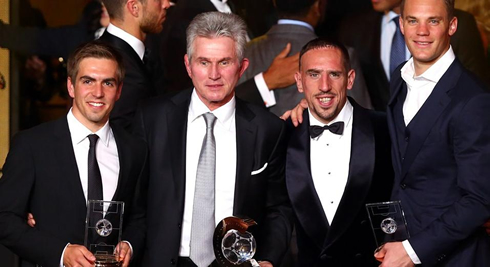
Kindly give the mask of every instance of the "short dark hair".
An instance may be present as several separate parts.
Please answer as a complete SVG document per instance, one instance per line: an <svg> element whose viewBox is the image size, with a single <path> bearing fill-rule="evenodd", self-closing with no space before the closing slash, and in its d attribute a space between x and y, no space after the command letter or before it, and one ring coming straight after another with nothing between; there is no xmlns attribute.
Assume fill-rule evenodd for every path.
<svg viewBox="0 0 490 267"><path fill-rule="evenodd" d="M104 43L100 41L93 41L81 45L76 48L71 54L68 59L67 66L67 74L74 84L79 71L79 66L81 61L86 58L108 59L117 62L116 80L119 85L122 81L125 74L125 70L122 57L120 53L108 44Z"/></svg>
<svg viewBox="0 0 490 267"><path fill-rule="evenodd" d="M105 6L110 17L110 18L114 18L120 20L124 19L123 18L125 4L127 3L127 0L102 0L102 2ZM144 5L145 5L147 0L137 0L140 2Z"/></svg>
<svg viewBox="0 0 490 267"><path fill-rule="evenodd" d="M307 15L311 6L319 0L274 0L274 5L277 11L280 18L294 18L303 17Z"/></svg>
<svg viewBox="0 0 490 267"><path fill-rule="evenodd" d="M451 20L454 16L454 12L455 0L443 0L445 4L447 13L448 15L449 20ZM404 11L404 7L406 0L402 0L400 8L400 11L403 17Z"/></svg>
<svg viewBox="0 0 490 267"><path fill-rule="evenodd" d="M301 68L301 60L304 54L310 50L326 48L332 48L339 49L341 53L344 67L347 72L351 69L350 60L349 54L347 48L340 42L334 39L327 38L321 37L323 38L317 38L310 41L305 45L302 48L300 52L299 63L299 68Z"/></svg>

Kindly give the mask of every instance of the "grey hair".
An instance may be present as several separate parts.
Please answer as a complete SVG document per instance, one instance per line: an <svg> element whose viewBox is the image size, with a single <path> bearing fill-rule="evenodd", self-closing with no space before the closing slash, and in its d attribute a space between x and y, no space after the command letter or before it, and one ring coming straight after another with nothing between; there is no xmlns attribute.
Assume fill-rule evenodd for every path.
<svg viewBox="0 0 490 267"><path fill-rule="evenodd" d="M198 15L193 19L186 31L187 49L187 54L190 62L194 51L193 43L196 37L214 38L221 37L230 37L235 43L235 49L236 55L240 62L241 62L244 56L245 44L246 46L247 27L244 21L238 16L234 14L215 12L206 12Z"/></svg>

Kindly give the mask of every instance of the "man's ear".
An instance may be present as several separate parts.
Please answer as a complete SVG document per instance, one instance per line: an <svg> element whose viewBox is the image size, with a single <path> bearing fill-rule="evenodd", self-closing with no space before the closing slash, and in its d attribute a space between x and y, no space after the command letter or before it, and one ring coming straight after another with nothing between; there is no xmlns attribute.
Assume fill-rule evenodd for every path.
<svg viewBox="0 0 490 267"><path fill-rule="evenodd" d="M139 15L139 1L135 0L128 0L125 5L126 9L129 13L130 14L134 17L138 17Z"/></svg>
<svg viewBox="0 0 490 267"><path fill-rule="evenodd" d="M301 74L299 71L295 73L295 78L298 91L298 92L303 93L304 93L304 91L302 85Z"/></svg>
<svg viewBox="0 0 490 267"><path fill-rule="evenodd" d="M189 58L187 54L185 54L184 59L185 66L189 77L192 79L192 71L190 66L190 62Z"/></svg>
<svg viewBox="0 0 490 267"><path fill-rule="evenodd" d="M356 77L355 71L356 70L352 69L348 72L347 81L347 89L350 90L352 89L355 81L355 75Z"/></svg>
<svg viewBox="0 0 490 267"><path fill-rule="evenodd" d="M67 79L67 89L70 97L73 98L75 97L75 93L74 84L73 84L71 79L69 76Z"/></svg>

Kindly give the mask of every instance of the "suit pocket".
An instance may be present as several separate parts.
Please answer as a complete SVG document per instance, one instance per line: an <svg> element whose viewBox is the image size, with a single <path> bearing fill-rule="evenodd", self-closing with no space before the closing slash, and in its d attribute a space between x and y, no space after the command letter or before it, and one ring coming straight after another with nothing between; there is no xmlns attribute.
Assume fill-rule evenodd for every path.
<svg viewBox="0 0 490 267"><path fill-rule="evenodd" d="M265 170L267 168L268 164L267 161L260 169L252 171L251 174L252 176L255 175L259 174Z"/></svg>

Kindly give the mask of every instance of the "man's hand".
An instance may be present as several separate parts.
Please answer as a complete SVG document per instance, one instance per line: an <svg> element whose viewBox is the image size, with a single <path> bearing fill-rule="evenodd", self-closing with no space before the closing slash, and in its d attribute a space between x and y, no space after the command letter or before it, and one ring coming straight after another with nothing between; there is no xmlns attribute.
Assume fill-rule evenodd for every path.
<svg viewBox="0 0 490 267"><path fill-rule="evenodd" d="M484 226L486 231L489 236L490 234L490 220L486 222L483 226Z"/></svg>
<svg viewBox="0 0 490 267"><path fill-rule="evenodd" d="M263 77L269 90L272 90L289 86L295 83L294 74L298 71L299 65L298 63L299 59L299 52L292 56L287 57L291 49L291 45L289 42L284 49L276 56L271 64L267 70L263 73Z"/></svg>
<svg viewBox="0 0 490 267"><path fill-rule="evenodd" d="M294 125L296 127L303 122L303 111L308 108L308 104L306 100L302 99L298 105L291 110L286 111L282 116L280 116L281 119L286 120L290 117L291 117L292 122Z"/></svg>
<svg viewBox="0 0 490 267"><path fill-rule="evenodd" d="M392 266L397 267L413 267L414 264L409 256L406 252L405 248L403 247L402 242L390 242L385 244L384 244L380 250L374 254L375 259L383 263L379 267L388 267Z"/></svg>
<svg viewBox="0 0 490 267"><path fill-rule="evenodd" d="M67 267L81 267L93 267L96 259L94 255L83 246L81 245L75 245L69 244L66 248L63 257L63 264Z"/></svg>
<svg viewBox="0 0 490 267"><path fill-rule="evenodd" d="M273 267L272 263L271 263L267 261L260 261L259 263L260 267Z"/></svg>
<svg viewBox="0 0 490 267"><path fill-rule="evenodd" d="M31 227L35 227L36 222L35 221L34 217L32 213L28 213L27 220L27 224Z"/></svg>
<svg viewBox="0 0 490 267"><path fill-rule="evenodd" d="M122 267L126 267L128 266L132 255L131 254L131 250L129 245L125 242L121 242L117 245L116 250L116 254L119 258L119 262L120 260L122 263Z"/></svg>

